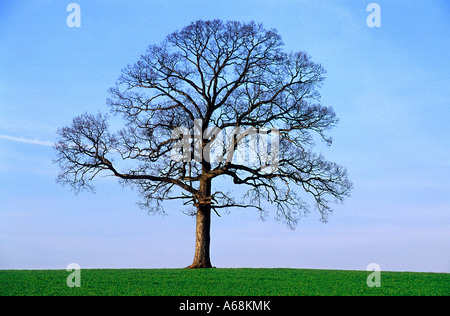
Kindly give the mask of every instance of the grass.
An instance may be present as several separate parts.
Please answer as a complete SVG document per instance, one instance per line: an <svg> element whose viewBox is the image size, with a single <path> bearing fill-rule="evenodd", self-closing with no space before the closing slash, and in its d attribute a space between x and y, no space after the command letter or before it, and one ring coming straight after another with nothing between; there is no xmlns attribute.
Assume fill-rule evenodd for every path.
<svg viewBox="0 0 450 316"><path fill-rule="evenodd" d="M380 295L391 296L450 296L450 274L440 273L390 272L381 272L381 288L371 288L367 286L366 280L370 273L366 271L287 269L264 269L240 268L238 269L202 269L198 270L178 269L89 269L81 270L81 287L68 288L66 281L70 273L64 270L0 270L0 296L18 296L22 295L57 296L75 295L80 296L190 296L310 296L323 295L332 296L337 295L354 296L365 295L376 296Z"/></svg>

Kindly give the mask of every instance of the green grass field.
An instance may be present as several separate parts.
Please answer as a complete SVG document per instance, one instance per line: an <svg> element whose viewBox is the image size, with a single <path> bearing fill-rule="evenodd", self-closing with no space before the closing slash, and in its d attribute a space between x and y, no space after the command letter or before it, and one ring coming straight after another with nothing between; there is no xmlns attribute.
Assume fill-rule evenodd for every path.
<svg viewBox="0 0 450 316"><path fill-rule="evenodd" d="M437 295L450 296L450 273L381 272L381 288L371 288L367 286L366 280L370 273L365 271L287 269L259 269L241 268L239 269L202 269L198 270L176 269L91 269L81 270L81 287L68 287L66 281L70 273L64 270L0 270L0 296L17 295L42 295L46 296L87 295L135 296L144 295L156 296L160 295L167 296L270 296L345 295L430 296Z"/></svg>

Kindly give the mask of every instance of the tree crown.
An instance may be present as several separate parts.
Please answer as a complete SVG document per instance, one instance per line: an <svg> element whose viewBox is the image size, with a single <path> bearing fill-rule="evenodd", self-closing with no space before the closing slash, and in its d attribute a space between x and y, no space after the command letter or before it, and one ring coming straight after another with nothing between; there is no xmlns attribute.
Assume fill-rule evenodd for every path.
<svg viewBox="0 0 450 316"><path fill-rule="evenodd" d="M75 118L71 126L60 129L56 149L61 170L59 180L78 190L85 188L92 189L90 182L99 172L109 172L123 182L138 187L142 197L141 205L152 211L163 212L161 201L179 198L189 205L209 204L219 215L219 210L234 207L253 207L259 210L264 218L266 211L261 202L266 201L276 206L277 217L286 221L292 228L309 207L299 195L298 188L311 196L323 221L331 211L329 197L341 202L349 193L352 185L344 168L313 152L315 134L331 145L331 138L326 134L338 121L332 108L321 105L318 89L324 80L325 70L304 52L284 53L282 38L276 30L265 30L261 24L214 20L210 21L197 21L182 29L171 34L159 45L150 45L137 62L124 68L107 102L113 113L122 115L126 126L115 134L108 132L107 116L85 114ZM234 184L247 187L242 201L238 201L231 192L202 190L202 184L220 176L230 179ZM119 170L111 157L114 153L122 160L135 162L129 169ZM235 158L240 153L242 158L251 156L256 159L249 164ZM247 154L240 150L242 144L247 144ZM174 156L174 149L183 154ZM214 159L210 159L213 147Z"/></svg>

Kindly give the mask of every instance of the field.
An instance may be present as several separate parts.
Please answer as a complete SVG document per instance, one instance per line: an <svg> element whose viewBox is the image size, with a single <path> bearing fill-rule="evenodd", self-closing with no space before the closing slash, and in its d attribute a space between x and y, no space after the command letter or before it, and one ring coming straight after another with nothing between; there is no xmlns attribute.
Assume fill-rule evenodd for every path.
<svg viewBox="0 0 450 316"><path fill-rule="evenodd" d="M376 296L381 295L392 296L396 295L409 296L450 296L450 273L381 272L381 287L367 287L366 280L370 273L366 271L287 269L260 269L240 268L238 269L202 269L198 270L176 269L89 269L81 270L80 278L81 282L80 287L68 287L66 281L71 272L64 270L0 270L0 296L21 295L67 296L65 295L90 296L138 296L142 295L157 296L310 296L323 295L330 296L339 295L354 296L365 295Z"/></svg>

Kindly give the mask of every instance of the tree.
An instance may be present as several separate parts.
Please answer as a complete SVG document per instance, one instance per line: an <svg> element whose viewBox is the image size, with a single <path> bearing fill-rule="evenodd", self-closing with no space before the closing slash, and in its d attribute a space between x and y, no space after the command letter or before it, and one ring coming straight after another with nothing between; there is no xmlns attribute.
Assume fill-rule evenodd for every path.
<svg viewBox="0 0 450 316"><path fill-rule="evenodd" d="M325 222L331 211L330 202L343 200L349 193L352 185L344 168L326 160L323 156L312 151L317 136L330 146L331 138L326 134L338 121L332 108L321 105L318 90L324 79L325 72L322 66L311 61L305 52L285 53L281 37L276 30L265 30L261 24L215 21L198 21L170 35L159 45L151 45L135 64L126 66L111 93L107 102L113 113L122 117L125 122L124 128L114 133L109 132L107 115L84 114L74 119L72 125L58 130L59 138L55 146L60 167L59 182L71 185L76 192L85 189L93 189L91 182L98 174L105 173L115 176L124 184L138 189L141 197L140 206L156 213L164 213L162 201L180 199L191 208L190 214L196 216L196 242L194 259L190 268L210 268L210 230L211 214L234 208L256 208L264 219L267 214L266 202L276 210L276 216L293 228L300 217L311 209L299 192L309 197ZM213 188L213 179L220 179L216 185L228 179L241 192L240 199L231 192Z"/></svg>

